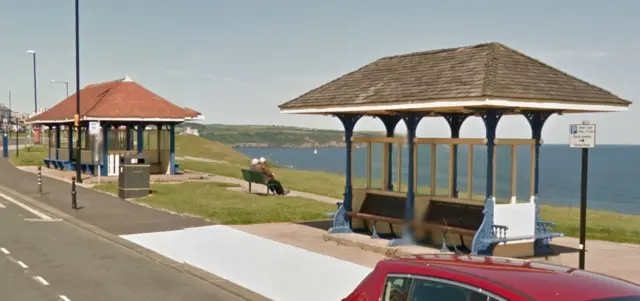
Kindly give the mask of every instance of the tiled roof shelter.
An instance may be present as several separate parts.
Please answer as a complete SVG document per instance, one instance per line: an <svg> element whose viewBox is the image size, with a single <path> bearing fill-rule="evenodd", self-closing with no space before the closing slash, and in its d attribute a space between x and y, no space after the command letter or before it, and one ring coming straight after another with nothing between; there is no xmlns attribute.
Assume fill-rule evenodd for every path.
<svg viewBox="0 0 640 301"><path fill-rule="evenodd" d="M509 241L518 246L518 255L530 256L528 249L537 253L549 251L549 240L561 234L549 232L548 224L541 221L536 200L539 190L538 162L543 124L553 114L627 111L631 102L499 43L487 43L471 46L412 53L381 58L356 70L339 77L279 106L281 113L329 115L339 118L344 127L346 145L345 198L334 219L334 225L330 232L337 233L367 230L375 237L384 234L396 237L389 245L411 244L416 242L416 228L438 239L444 237L443 245L447 245L446 233L456 228L453 241L472 242L469 246L472 254L492 255L498 243ZM511 147L511 178L509 186L510 196L509 204L496 204L496 146ZM523 114L529 122L532 132L531 139L497 139L495 130L502 115ZM528 167L516 167L518 145L530 146L530 193L527 202L518 201L516 175L518 170ZM451 138L416 138L416 129L421 119L442 116L449 124ZM353 142L367 144L367 180L364 187L353 188L352 167ZM365 116L379 118L385 126L387 137L352 137L357 120ZM486 139L460 138L460 127L469 115L481 117L486 129ZM458 145L467 146L467 191L461 194L458 185ZM374 185L378 181L372 174L372 144L382 144L382 163L379 186ZM479 189L473 178L473 160L476 155L486 156L486 173ZM439 171L436 158L437 144L448 144L449 162L445 171ZM417 162L430 162L430 185L419 182ZM393 146L398 150L407 148L407 160L403 161L401 152L397 156L397 171L393 173ZM438 189L437 175L448 171L448 186L446 190ZM394 137L395 126L402 120L407 128L407 137ZM484 191L484 205L474 200L473 187ZM407 172L405 181L402 166L404 162ZM418 146L429 145L424 153ZM484 147L474 154L474 146ZM501 222L514 224L505 227ZM420 191L426 186L428 192Z"/></svg>
<svg viewBox="0 0 640 301"><path fill-rule="evenodd" d="M119 156L131 153L144 154L151 162L151 172L174 174L178 171L175 162L175 126L187 120L202 119L201 114L193 109L178 106L147 89L127 76L123 79L88 85L80 91L79 131L73 127L76 110L76 95L72 95L51 108L29 119L29 123L47 126L55 131L49 131L49 135L55 132L55 139L48 139L55 142L55 147L50 145L50 154L45 163L60 168L73 169L75 165L74 133L84 135L81 159L82 168L95 173L99 170L103 176L116 175ZM102 143L100 151L101 162L95 162L94 137L88 135L89 122L100 122ZM68 147L61 149L62 131L66 132ZM151 132L155 132L155 138ZM134 143L134 133L136 138Z"/></svg>

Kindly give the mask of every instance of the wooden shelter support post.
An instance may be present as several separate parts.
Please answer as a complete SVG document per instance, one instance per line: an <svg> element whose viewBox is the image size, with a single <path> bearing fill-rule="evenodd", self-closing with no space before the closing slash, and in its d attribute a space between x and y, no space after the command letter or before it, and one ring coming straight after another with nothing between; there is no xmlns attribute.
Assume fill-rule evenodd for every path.
<svg viewBox="0 0 640 301"><path fill-rule="evenodd" d="M449 176L450 178L450 188L449 196L456 198L458 197L458 190L457 186L458 182L458 175L457 171L458 163L458 144L452 144L450 148L450 161L451 171ZM443 116L449 125L451 134L451 138L456 139L460 137L460 130L462 125L466 119L470 115L466 114L447 114Z"/></svg>
<svg viewBox="0 0 640 301"><path fill-rule="evenodd" d="M383 189L386 189L388 191L393 191L392 170L393 166L393 143L386 143L385 147L386 147L383 169L384 175L383 173L384 182ZM398 123L401 119L401 117L397 115L381 115L377 116L383 123L385 127L386 131L386 137L394 137L395 129Z"/></svg>
<svg viewBox="0 0 640 301"><path fill-rule="evenodd" d="M405 245L411 245L415 244L414 233L412 226L414 222L415 184L416 168L414 164L415 156L416 131L419 123L425 115L425 113L411 112L409 113L403 113L401 116L405 123L407 130L408 165L408 176L407 183L408 187L407 192L407 198L405 204L403 234L402 238L391 240L388 245L391 247Z"/></svg>
<svg viewBox="0 0 640 301"><path fill-rule="evenodd" d="M329 233L348 233L352 232L351 225L351 219L345 214L352 211L352 141L353 133L356 123L364 115L360 114L336 114L335 116L340 120L343 125L345 134L344 136L346 147L346 158L345 181L345 186L344 201L340 206L334 217L333 223L333 227L329 229Z"/></svg>

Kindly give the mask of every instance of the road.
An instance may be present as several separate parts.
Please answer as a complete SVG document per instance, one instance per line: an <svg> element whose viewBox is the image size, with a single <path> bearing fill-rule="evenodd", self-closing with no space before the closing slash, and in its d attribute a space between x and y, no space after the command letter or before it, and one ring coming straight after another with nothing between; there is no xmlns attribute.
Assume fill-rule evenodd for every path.
<svg viewBox="0 0 640 301"><path fill-rule="evenodd" d="M190 275L157 263L141 255L47 214L38 211L0 192L0 272L0 292L2 301L23 301L58 300L65 301L89 300L93 301L112 300L212 300L230 301L243 300L217 287Z"/></svg>

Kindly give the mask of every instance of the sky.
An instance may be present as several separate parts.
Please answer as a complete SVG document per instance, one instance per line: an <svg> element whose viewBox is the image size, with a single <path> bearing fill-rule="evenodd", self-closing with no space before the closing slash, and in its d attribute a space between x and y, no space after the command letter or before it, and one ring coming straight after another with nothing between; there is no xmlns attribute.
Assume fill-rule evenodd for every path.
<svg viewBox="0 0 640 301"><path fill-rule="evenodd" d="M80 0L80 86L129 76L134 80L176 104L191 107L203 113L207 123L240 124L268 124L341 129L339 121L333 117L280 114L277 106L325 83L381 57L411 52L471 45L492 41L505 44L631 101L640 101L640 17L640 1L628 0L606 1L583 0L493 1L432 0L412 1L355 0L351 1L237 0L220 1L210 0ZM12 108L19 111L32 111L34 107L32 56L25 51L31 49L37 52L38 107L51 107L65 97L64 84L51 84L51 80L69 80L71 93L75 90L74 0L0 0L0 103L8 103L8 90L12 90ZM640 110L632 106L629 112L552 116L544 127L543 138L546 143L568 143L570 124L588 120L597 125L597 144L640 144ZM498 128L498 137L530 137L530 129L523 116L502 118ZM417 134L422 137L448 137L449 129L442 117L421 121ZM481 120L474 118L464 123L462 137L483 137L484 129ZM365 117L357 125L356 130L384 130L380 120Z"/></svg>

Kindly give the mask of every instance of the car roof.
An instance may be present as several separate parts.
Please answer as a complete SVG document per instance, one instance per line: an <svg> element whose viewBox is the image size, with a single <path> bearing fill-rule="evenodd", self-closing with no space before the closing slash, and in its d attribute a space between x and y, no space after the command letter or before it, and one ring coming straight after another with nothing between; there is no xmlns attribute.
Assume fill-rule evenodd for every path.
<svg viewBox="0 0 640 301"><path fill-rule="evenodd" d="M387 259L384 264L397 270L411 266L413 271L417 267L419 272L423 271L427 274L437 277L439 271L459 274L464 277L469 277L483 280L502 286L506 289L539 300L570 300L577 300L574 296L584 296L586 300L590 300L620 296L640 296L640 285L616 278L573 268L520 259L471 255L461 256L450 254L429 254L425 255L414 255L401 258Z"/></svg>

